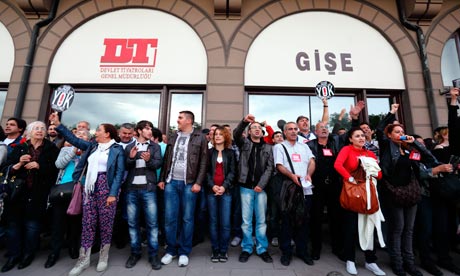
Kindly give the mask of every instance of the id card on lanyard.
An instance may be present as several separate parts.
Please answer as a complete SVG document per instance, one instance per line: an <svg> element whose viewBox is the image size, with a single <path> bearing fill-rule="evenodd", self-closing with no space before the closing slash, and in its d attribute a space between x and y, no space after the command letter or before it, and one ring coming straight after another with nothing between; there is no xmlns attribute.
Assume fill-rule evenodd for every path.
<svg viewBox="0 0 460 276"><path fill-rule="evenodd" d="M292 161L295 162L301 162L301 155L297 153L293 153L291 156Z"/></svg>
<svg viewBox="0 0 460 276"><path fill-rule="evenodd" d="M323 151L323 156L333 156L332 150L330 149L324 148Z"/></svg>

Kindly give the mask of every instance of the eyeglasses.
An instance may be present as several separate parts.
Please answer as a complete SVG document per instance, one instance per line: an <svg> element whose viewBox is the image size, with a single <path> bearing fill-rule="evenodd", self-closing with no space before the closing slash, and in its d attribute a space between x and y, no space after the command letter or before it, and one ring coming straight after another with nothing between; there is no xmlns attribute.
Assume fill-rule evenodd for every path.
<svg viewBox="0 0 460 276"><path fill-rule="evenodd" d="M293 128L288 128L285 130L290 131L298 131L298 128L296 127L291 127Z"/></svg>
<svg viewBox="0 0 460 276"><path fill-rule="evenodd" d="M42 130L42 131L46 131L46 128L44 127L35 127L31 130L37 131Z"/></svg>
<svg viewBox="0 0 460 276"><path fill-rule="evenodd" d="M253 125L255 126L251 126L250 129L262 129L262 127L257 125Z"/></svg>

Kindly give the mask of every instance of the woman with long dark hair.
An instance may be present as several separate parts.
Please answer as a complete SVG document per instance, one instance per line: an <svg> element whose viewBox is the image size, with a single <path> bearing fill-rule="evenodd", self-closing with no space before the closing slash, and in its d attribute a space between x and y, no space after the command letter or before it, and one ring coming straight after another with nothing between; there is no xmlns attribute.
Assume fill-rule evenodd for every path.
<svg viewBox="0 0 460 276"><path fill-rule="evenodd" d="M108 255L111 243L113 226L116 210L117 200L123 179L125 168L125 157L123 147L116 143L120 141L117 130L113 125L105 123L99 125L95 134L95 141L91 142L85 141L74 136L60 124L57 114L54 113L50 115L50 122L57 125L56 130L61 133L66 140L71 144L77 147L85 150L72 176L74 182L78 182L81 178L81 183L83 187L83 210L81 244L79 258L73 269L69 272L69 276L74 276L78 275L89 266L90 262L91 248L94 242L96 233L96 226L99 225L101 244L100 255L96 270L99 272L106 270L108 265Z"/></svg>
<svg viewBox="0 0 460 276"><path fill-rule="evenodd" d="M378 167L377 162L377 158L373 152L364 148L364 146L366 139L363 131L358 127L353 127L348 133L348 138L350 145L343 147L339 153L335 162L334 167L344 180L356 184L357 183L352 174L360 165L360 157L370 157L375 163L374 165ZM355 246L358 234L360 235L360 240L362 233L358 229L358 213L350 210L344 210L344 222L345 224L343 228L344 232L344 256L346 259L346 271L353 276L358 274L355 264ZM365 267L376 275L385 275L385 272L380 269L376 263L377 258L375 248L364 250L365 256ZM378 170L372 175L376 178L380 178L382 173ZM369 239L373 246L373 228L372 231L372 235ZM375 183L371 183L370 185L375 185ZM380 234L378 238L382 238Z"/></svg>

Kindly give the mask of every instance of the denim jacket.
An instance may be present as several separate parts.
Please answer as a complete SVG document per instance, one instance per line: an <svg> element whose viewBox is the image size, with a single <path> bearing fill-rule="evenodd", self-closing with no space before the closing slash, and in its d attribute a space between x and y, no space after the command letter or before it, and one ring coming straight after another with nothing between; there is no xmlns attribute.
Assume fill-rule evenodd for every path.
<svg viewBox="0 0 460 276"><path fill-rule="evenodd" d="M122 146L118 144L113 144L109 150L109 154L107 162L107 180L110 191L108 196L118 196L122 184L125 168L125 158L124 151ZM94 142L91 146L90 149L85 151L82 156L80 161L77 166L72 176L74 181L74 182L78 182L82 173L87 173L85 168L87 165L88 157L97 150L98 143ZM73 143L70 140L69 143ZM80 183L83 185L85 183ZM85 169L85 172L82 171Z"/></svg>

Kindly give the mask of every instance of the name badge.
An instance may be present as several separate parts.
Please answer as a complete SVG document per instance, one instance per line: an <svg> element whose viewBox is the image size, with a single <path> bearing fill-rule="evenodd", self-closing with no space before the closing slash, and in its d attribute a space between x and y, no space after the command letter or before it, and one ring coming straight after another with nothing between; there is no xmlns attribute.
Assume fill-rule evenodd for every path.
<svg viewBox="0 0 460 276"><path fill-rule="evenodd" d="M301 155L299 154L294 153L291 158L293 162L301 162Z"/></svg>
<svg viewBox="0 0 460 276"><path fill-rule="evenodd" d="M419 152L413 151L410 154L409 159L411 160L420 161L421 159L421 154Z"/></svg>
<svg viewBox="0 0 460 276"><path fill-rule="evenodd" d="M331 149L323 149L323 156L333 156Z"/></svg>

